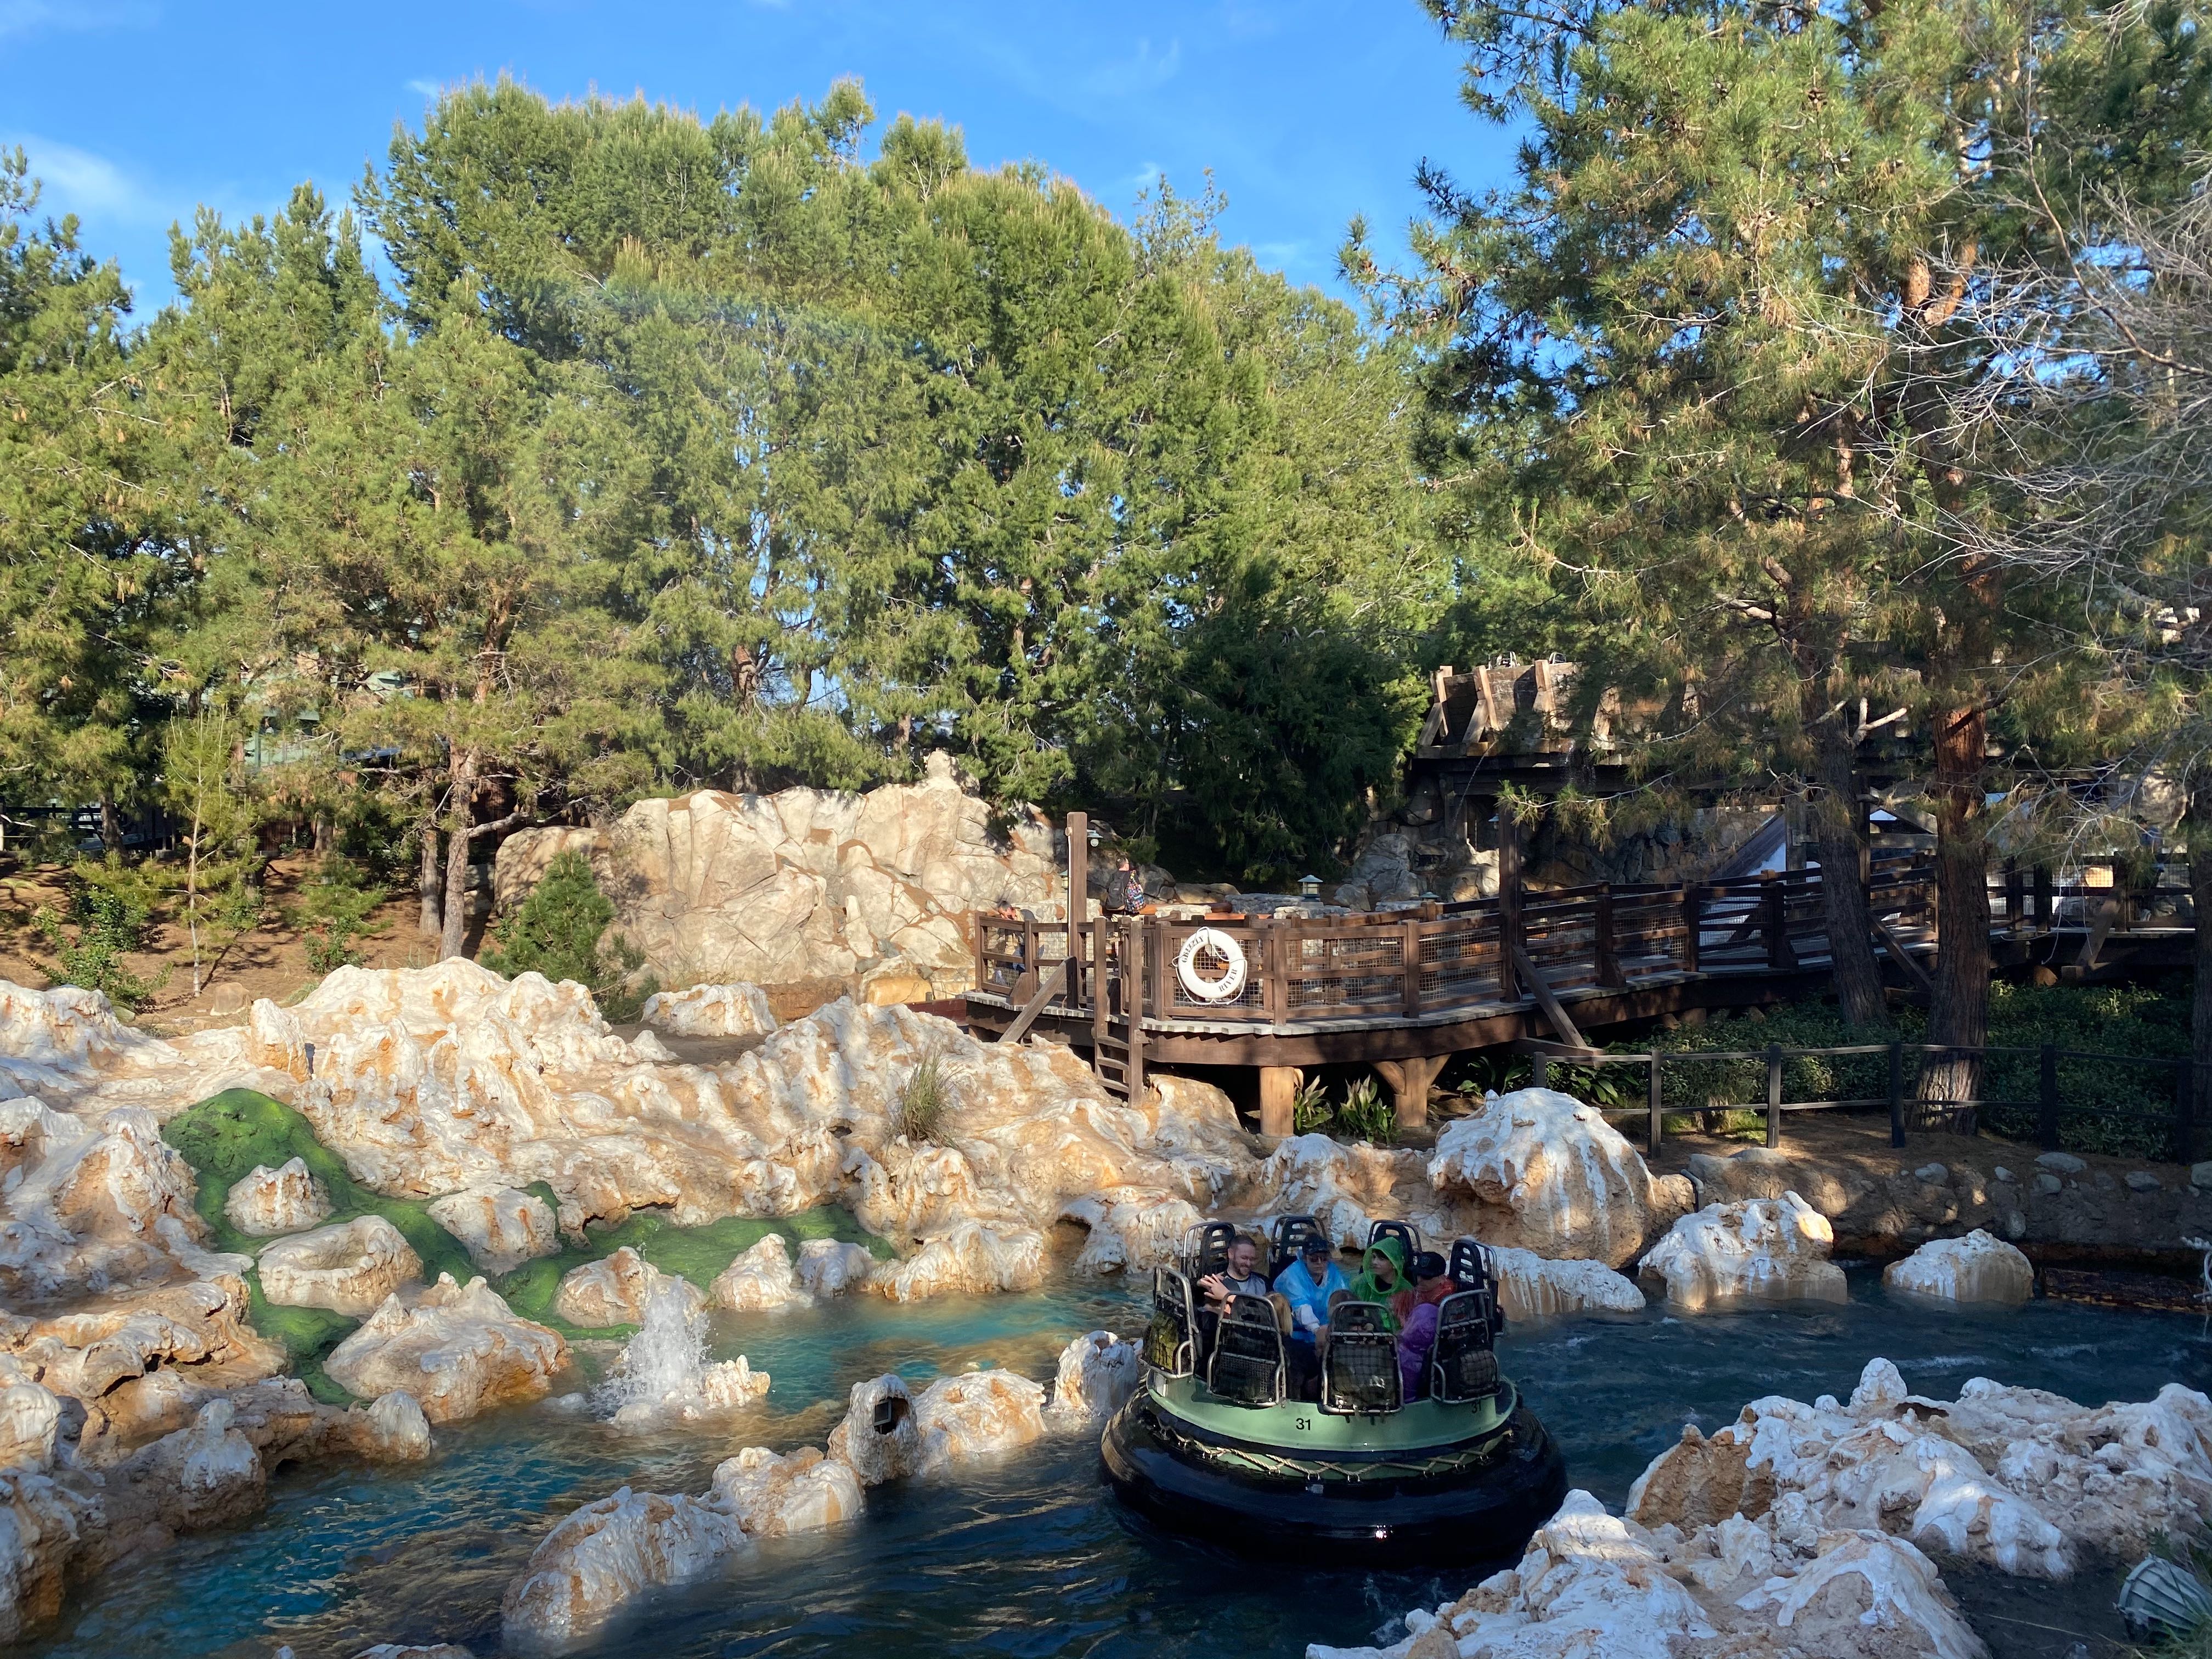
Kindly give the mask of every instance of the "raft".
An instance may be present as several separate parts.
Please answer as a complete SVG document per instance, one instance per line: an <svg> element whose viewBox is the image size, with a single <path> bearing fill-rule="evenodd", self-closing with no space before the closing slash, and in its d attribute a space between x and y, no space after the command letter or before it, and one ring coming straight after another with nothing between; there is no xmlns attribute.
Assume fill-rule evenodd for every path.
<svg viewBox="0 0 2212 1659"><path fill-rule="evenodd" d="M1331 1340L1316 1399L1291 1398L1284 1341L1265 1298L1235 1297L1211 1333L1197 1314L1191 1286L1218 1267L1228 1228L1211 1223L1187 1243L1181 1266L1157 1269L1144 1383L1108 1424L1100 1447L1103 1473L1121 1502L1154 1524L1266 1558L1382 1566L1467 1565L1517 1559L1532 1532L1554 1512L1567 1491L1565 1462L1547 1431L1497 1367L1492 1345L1502 1323L1486 1257L1474 1240L1455 1241L1449 1262L1456 1290L1439 1305L1439 1332L1419 1398L1402 1399L1395 1343L1376 1304L1342 1303L1330 1315ZM1291 1255L1311 1218L1294 1217L1276 1224L1275 1261ZM1405 1222L1382 1222L1374 1232L1419 1239Z"/></svg>

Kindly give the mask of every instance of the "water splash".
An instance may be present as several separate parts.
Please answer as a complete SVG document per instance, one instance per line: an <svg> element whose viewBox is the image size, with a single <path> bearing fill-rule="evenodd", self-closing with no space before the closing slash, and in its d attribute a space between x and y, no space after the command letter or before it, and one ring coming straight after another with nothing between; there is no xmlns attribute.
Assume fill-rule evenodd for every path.
<svg viewBox="0 0 2212 1659"><path fill-rule="evenodd" d="M646 1304L640 1328L626 1345L609 1376L594 1394L594 1405L618 1425L631 1426L688 1420L748 1403L768 1391L769 1375L753 1372L744 1357L718 1364L710 1361L708 1318L692 1287L680 1277L670 1277L653 1291Z"/></svg>

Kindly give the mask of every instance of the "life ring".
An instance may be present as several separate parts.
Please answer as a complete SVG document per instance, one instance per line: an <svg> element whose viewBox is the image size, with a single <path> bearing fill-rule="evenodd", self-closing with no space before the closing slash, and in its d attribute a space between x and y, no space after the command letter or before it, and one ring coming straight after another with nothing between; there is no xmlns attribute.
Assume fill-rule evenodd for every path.
<svg viewBox="0 0 2212 1659"><path fill-rule="evenodd" d="M1214 927L1200 927L1188 936L1178 952L1175 966L1180 985L1191 996L1203 1003L1216 1004L1234 1000L1245 987L1249 967L1240 945L1231 934ZM1200 952L1210 952L1224 958L1227 971L1218 980L1203 979L1196 969Z"/></svg>

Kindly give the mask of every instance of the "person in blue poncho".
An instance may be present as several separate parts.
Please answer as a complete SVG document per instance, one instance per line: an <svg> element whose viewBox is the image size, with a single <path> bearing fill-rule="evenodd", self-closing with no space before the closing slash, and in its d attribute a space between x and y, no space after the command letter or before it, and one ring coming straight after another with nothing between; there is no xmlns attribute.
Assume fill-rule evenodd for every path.
<svg viewBox="0 0 2212 1659"><path fill-rule="evenodd" d="M1274 1291L1285 1297L1291 1308L1290 1342L1285 1348L1295 1392L1304 1397L1310 1383L1317 1386L1319 1376L1319 1341L1327 1330L1330 1295L1349 1289L1345 1275L1333 1260L1330 1244L1318 1234L1306 1237L1298 1258L1285 1267L1274 1281Z"/></svg>

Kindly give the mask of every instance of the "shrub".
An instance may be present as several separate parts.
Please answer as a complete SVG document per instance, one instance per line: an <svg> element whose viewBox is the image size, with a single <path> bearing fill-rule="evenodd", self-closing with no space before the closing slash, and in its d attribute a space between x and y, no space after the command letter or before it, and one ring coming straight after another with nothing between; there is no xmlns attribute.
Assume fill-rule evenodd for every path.
<svg viewBox="0 0 2212 1659"><path fill-rule="evenodd" d="M360 871L343 857L325 858L301 889L291 920L303 932L309 963L316 972L326 974L343 965L358 965L365 959L355 945L356 940L381 933L384 925L374 920L374 914L389 897L388 889L363 885Z"/></svg>
<svg viewBox="0 0 2212 1659"><path fill-rule="evenodd" d="M939 1055L930 1054L917 1063L900 1088L892 1109L893 1132L915 1143L934 1140L951 1100L950 1082Z"/></svg>
<svg viewBox="0 0 2212 1659"><path fill-rule="evenodd" d="M61 970L53 981L100 992L119 1007L133 1008L153 994L169 977L169 969L150 977L133 974L122 964L125 955L144 948L157 890L150 878L112 859L101 863L81 863L75 866L67 919L50 907L41 908L33 922L59 963ZM64 920L76 927L73 938L64 931Z"/></svg>
<svg viewBox="0 0 2212 1659"><path fill-rule="evenodd" d="M481 963L510 977L532 970L555 981L574 981L590 990L606 1019L619 1024L635 1020L659 985L651 977L630 983L644 959L642 954L618 936L605 937L616 908L599 888L587 859L574 851L560 854L549 863L544 876L517 910L494 930L494 944L479 953Z"/></svg>
<svg viewBox="0 0 2212 1659"><path fill-rule="evenodd" d="M1396 1133L1395 1104L1384 1098L1372 1079L1362 1078L1351 1085L1336 1114L1335 1123L1339 1139L1366 1141L1379 1146L1394 1144Z"/></svg>
<svg viewBox="0 0 2212 1659"><path fill-rule="evenodd" d="M1334 1111L1324 1087L1317 1080L1309 1079L1301 1083L1294 1096L1292 1104L1292 1132L1301 1134L1328 1130L1333 1120Z"/></svg>

